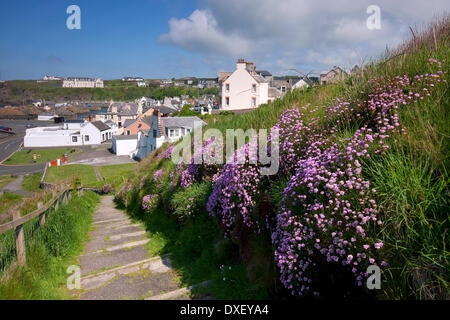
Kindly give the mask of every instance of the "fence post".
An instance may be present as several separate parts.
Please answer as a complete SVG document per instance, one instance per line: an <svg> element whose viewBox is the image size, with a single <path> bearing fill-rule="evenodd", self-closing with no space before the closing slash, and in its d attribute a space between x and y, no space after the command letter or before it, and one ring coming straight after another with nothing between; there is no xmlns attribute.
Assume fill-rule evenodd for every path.
<svg viewBox="0 0 450 320"><path fill-rule="evenodd" d="M23 225L18 225L15 230L16 244L16 252L18 264L20 266L25 266L26 264L26 252L25 241L24 236ZM15 211L13 216L13 220L19 219L21 215L19 211Z"/></svg>
<svg viewBox="0 0 450 320"><path fill-rule="evenodd" d="M44 212L40 214L39 218L39 222L40 226L43 226L45 223L45 218L46 220L45 213L46 212ZM39 209L43 206L42 202L38 202L37 207Z"/></svg>

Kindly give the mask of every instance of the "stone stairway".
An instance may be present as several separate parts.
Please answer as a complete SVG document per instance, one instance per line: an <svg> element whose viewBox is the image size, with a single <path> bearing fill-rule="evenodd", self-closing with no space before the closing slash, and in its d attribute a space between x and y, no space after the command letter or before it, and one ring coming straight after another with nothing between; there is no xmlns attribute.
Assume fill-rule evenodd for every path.
<svg viewBox="0 0 450 320"><path fill-rule="evenodd" d="M85 300L109 300L142 299L164 300L171 299L190 299L189 294L190 288L182 288L177 278L176 271L172 268L169 255L150 257L145 245L149 240L143 228L138 224L133 223L125 213L115 208L112 196L104 196L94 215L93 229L90 233L90 240L86 243L84 252L79 258L82 277L81 282L81 290L74 292L74 298Z"/></svg>

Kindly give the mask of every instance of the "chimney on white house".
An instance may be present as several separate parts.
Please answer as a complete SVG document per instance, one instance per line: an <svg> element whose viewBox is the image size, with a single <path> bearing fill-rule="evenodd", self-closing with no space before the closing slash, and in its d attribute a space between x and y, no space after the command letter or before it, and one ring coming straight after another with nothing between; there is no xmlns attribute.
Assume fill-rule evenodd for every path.
<svg viewBox="0 0 450 320"><path fill-rule="evenodd" d="M246 69L249 71L255 71L256 69L256 67L254 63L252 62L246 62Z"/></svg>
<svg viewBox="0 0 450 320"><path fill-rule="evenodd" d="M244 69L246 68L246 63L244 59L238 59L236 67L237 70Z"/></svg>

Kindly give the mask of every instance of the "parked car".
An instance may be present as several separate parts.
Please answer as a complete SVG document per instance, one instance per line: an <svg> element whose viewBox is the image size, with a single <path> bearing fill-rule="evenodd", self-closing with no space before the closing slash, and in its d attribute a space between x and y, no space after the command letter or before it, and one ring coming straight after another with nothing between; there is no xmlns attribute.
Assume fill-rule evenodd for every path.
<svg viewBox="0 0 450 320"><path fill-rule="evenodd" d="M32 124L28 124L27 123L26 128L32 128L36 127L36 126Z"/></svg>
<svg viewBox="0 0 450 320"><path fill-rule="evenodd" d="M1 126L0 125L0 130L7 131L12 131L12 128Z"/></svg>

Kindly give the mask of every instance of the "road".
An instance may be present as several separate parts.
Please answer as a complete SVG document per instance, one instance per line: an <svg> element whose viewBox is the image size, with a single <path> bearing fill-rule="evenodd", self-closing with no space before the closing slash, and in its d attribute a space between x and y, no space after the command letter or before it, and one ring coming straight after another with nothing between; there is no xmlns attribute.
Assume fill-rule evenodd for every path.
<svg viewBox="0 0 450 320"><path fill-rule="evenodd" d="M54 122L47 121L27 120L8 120L0 119L0 126L11 127L16 134L11 135L7 134L1 134L0 139L0 162L3 161L20 148L23 143L23 139L25 135L26 127L29 124L36 126L57 126ZM5 175L9 174L16 175L21 175L42 172L45 167L45 163L38 164L23 166L10 166L0 165L0 175Z"/></svg>
<svg viewBox="0 0 450 320"><path fill-rule="evenodd" d="M10 166L0 165L0 176L3 175L25 175L35 173L43 172L43 171L45 167L45 163L38 163L40 164L36 164L24 166Z"/></svg>

